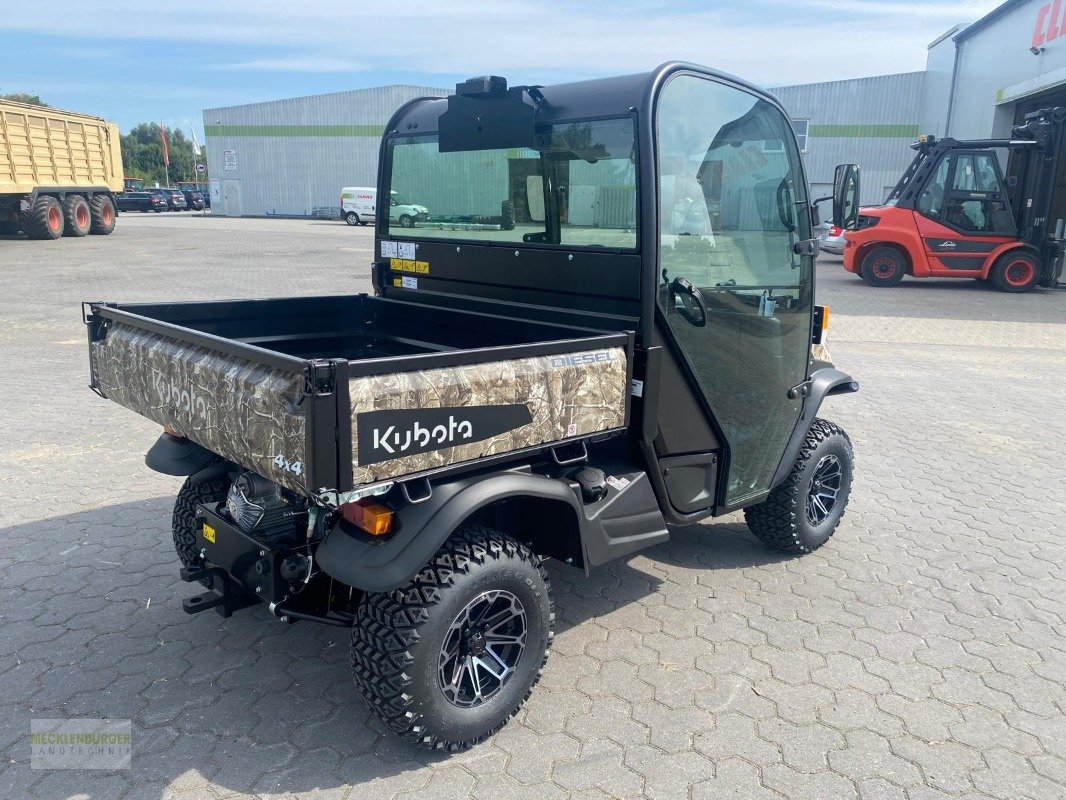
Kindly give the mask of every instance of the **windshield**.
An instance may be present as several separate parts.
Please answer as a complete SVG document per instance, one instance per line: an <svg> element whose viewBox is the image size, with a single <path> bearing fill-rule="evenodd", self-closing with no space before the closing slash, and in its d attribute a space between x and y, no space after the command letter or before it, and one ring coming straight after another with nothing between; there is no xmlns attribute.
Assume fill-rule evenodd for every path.
<svg viewBox="0 0 1066 800"><path fill-rule="evenodd" d="M566 123L538 128L535 147L440 153L436 136L400 137L389 142L389 184L393 190L387 231L407 238L538 244L630 250L637 248L636 207L635 137L633 120L627 118Z"/></svg>

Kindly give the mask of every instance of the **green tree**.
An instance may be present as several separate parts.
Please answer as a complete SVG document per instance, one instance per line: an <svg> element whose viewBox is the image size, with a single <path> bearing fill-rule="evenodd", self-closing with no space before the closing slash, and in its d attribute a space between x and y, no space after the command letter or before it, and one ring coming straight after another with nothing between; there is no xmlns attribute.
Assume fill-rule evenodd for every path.
<svg viewBox="0 0 1066 800"><path fill-rule="evenodd" d="M142 123L135 126L120 139L125 175L143 178L148 184L173 185L179 181L203 179L195 173L196 158L191 142L180 129L166 127L166 134L170 163L169 170L164 170L160 125L156 123Z"/></svg>
<svg viewBox="0 0 1066 800"><path fill-rule="evenodd" d="M11 93L0 94L0 99L45 107L50 107L38 95L25 92L13 92Z"/></svg>

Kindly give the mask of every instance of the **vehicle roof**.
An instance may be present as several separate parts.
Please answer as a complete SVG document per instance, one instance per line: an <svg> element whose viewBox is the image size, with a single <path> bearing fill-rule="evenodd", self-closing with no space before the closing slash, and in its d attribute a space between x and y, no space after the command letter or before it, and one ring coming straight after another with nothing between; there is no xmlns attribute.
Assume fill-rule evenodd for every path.
<svg viewBox="0 0 1066 800"><path fill-rule="evenodd" d="M650 71L613 77L600 78L538 87L544 99L537 112L536 121L538 125L571 120L625 115L633 110L642 108L644 103L669 75L678 72L691 72L740 86L758 96L777 104L776 99L757 86L727 73L698 65L682 62L667 62ZM436 133L438 117L447 109L447 98L426 97L412 100L396 112L387 128L387 132Z"/></svg>

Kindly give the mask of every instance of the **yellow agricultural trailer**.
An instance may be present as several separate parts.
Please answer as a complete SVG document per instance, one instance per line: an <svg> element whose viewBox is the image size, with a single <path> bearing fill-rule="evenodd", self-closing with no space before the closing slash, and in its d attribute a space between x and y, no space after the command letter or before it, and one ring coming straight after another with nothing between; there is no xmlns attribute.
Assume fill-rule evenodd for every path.
<svg viewBox="0 0 1066 800"><path fill-rule="evenodd" d="M115 194L123 190L123 173L118 126L97 117L0 99L0 235L14 235L21 230L29 239L56 239L62 236L107 235L114 229L116 217Z"/></svg>

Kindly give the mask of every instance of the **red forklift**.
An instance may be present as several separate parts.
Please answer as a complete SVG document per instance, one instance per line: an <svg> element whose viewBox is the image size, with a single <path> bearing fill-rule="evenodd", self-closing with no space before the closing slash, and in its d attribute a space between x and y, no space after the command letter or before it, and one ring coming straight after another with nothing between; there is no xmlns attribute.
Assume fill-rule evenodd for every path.
<svg viewBox="0 0 1066 800"><path fill-rule="evenodd" d="M861 208L840 226L845 228L844 267L874 287L897 285L905 276L985 279L1004 292L1026 292L1038 286L1057 288L1063 262L1063 219L1050 223L1062 145L1066 107L1053 107L1026 114L1024 122L1013 127L1010 139L962 140L929 137L911 145L918 153L882 206ZM1001 148L1012 154L1012 175L1005 180L996 153Z"/></svg>

